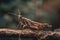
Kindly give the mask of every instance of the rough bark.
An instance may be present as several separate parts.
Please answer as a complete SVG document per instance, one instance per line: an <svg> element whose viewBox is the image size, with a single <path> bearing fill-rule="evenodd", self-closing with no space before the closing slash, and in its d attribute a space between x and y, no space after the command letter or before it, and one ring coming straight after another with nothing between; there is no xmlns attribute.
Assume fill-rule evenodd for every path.
<svg viewBox="0 0 60 40"><path fill-rule="evenodd" d="M52 31L34 31L27 29L23 30L19 30L7 29L0 29L0 35L5 35L14 37L11 35L15 35L19 37L19 36L22 37L37 37L35 38L42 40L40 39L44 39L44 40L50 37L54 38L55 37L60 38L60 32Z"/></svg>

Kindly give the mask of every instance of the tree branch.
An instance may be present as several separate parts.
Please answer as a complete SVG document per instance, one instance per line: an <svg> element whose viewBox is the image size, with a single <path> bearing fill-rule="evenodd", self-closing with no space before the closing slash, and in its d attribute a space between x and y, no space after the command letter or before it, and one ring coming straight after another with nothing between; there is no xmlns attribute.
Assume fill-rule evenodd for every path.
<svg viewBox="0 0 60 40"><path fill-rule="evenodd" d="M60 36L60 32L52 31L34 31L27 29L23 30L19 30L7 29L0 29L0 35L8 35L6 36L16 35L19 37L19 36L26 37L35 37L41 39L46 39L50 37L51 35L51 37L55 37L59 38ZM12 36L12 37L13 37L14 36Z"/></svg>
<svg viewBox="0 0 60 40"><path fill-rule="evenodd" d="M50 35L56 34L60 36L60 32L56 32L50 31L34 31L27 29L23 30L19 30L7 29L0 29L0 34L4 34L11 35L15 34L15 35L19 34L17 35L33 35L38 36L42 34L47 35L45 34Z"/></svg>

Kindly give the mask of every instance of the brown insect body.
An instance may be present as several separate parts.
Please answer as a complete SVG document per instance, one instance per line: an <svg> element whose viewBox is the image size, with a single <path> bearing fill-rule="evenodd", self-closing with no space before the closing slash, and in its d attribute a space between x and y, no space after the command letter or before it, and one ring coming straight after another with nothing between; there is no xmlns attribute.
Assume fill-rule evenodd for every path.
<svg viewBox="0 0 60 40"><path fill-rule="evenodd" d="M20 16L17 17L20 19L20 21L23 20L20 24L19 22L20 28L21 26L24 30L24 28L28 28L38 30L42 30L46 27L50 27L52 26L46 23L41 23L33 21L24 17ZM21 18L19 18L19 17L20 17Z"/></svg>

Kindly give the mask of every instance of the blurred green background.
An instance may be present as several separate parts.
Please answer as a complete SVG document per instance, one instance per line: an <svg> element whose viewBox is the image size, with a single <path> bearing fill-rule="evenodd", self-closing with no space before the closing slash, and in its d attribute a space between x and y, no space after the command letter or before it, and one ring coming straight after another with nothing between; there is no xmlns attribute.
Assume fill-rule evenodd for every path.
<svg viewBox="0 0 60 40"><path fill-rule="evenodd" d="M20 29L16 26L18 25L18 21L17 16L11 15L14 14L18 14L18 9L19 9L22 16L37 22L43 23L47 23L52 25L52 28L46 28L46 30L53 30L59 28L60 28L60 0L0 0L0 28L7 28L16 29ZM5 37L1 40L18 40L18 38L14 38L6 37L8 38ZM24 40L29 40L29 38L27 39L21 39ZM32 39L31 38L31 40L32 40Z"/></svg>
<svg viewBox="0 0 60 40"><path fill-rule="evenodd" d="M10 15L10 13L15 14L19 13L18 12L18 10L19 8L22 16L30 19L34 21L36 21L42 23L47 23L52 25L52 27L53 25L52 30L56 28L59 28L60 28L59 26L60 26L60 24L58 23L60 23L59 18L60 20L60 14L59 16L60 11L59 13L60 9L59 11L60 6L59 8L60 1L58 0L53 1L55 0L0 0L0 28L10 28L17 29L17 23L18 25L17 18L18 17Z"/></svg>

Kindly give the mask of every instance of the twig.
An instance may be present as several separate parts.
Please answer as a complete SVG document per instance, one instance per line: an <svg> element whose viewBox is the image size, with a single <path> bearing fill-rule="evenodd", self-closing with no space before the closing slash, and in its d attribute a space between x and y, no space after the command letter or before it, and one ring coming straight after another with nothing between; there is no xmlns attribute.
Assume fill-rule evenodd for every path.
<svg viewBox="0 0 60 40"><path fill-rule="evenodd" d="M26 29L24 30L19 30L7 29L0 29L0 34L9 35L7 36L12 35L18 35L29 36L33 36L37 37L41 39L44 39L49 36L54 36L54 34L57 38L59 36L60 38L60 32L47 31L34 31ZM58 35L58 36L57 37L57 35Z"/></svg>

